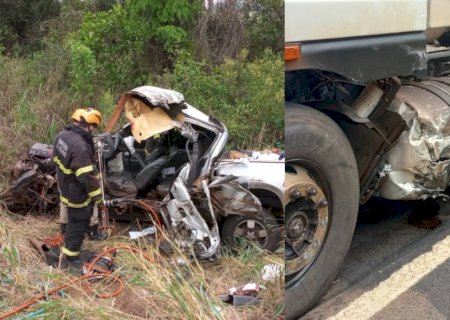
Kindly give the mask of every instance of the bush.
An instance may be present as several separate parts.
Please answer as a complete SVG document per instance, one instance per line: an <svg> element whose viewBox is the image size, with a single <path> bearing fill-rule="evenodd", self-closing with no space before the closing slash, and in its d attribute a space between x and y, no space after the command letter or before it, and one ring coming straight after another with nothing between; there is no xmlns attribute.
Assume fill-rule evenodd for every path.
<svg viewBox="0 0 450 320"><path fill-rule="evenodd" d="M80 28L66 37L66 42L71 49L72 55L71 63L72 75L75 84L72 88L74 101L87 94L85 90L89 89L88 93L92 92L91 88L86 88L82 84L87 82L95 84L94 91L100 92L104 90L121 91L143 84L149 69L161 71L158 59L165 56L166 62L170 60L171 51L178 46L185 46L187 42L187 32L185 28L194 18L196 14L201 8L200 1L176 0L138 0L134 1L124 1L124 5L117 5L107 11L85 12ZM156 51L161 53L154 55L147 54ZM153 56L158 56L157 60Z"/></svg>
<svg viewBox="0 0 450 320"><path fill-rule="evenodd" d="M89 105L93 98L94 90L93 82L97 67L94 55L91 49L85 45L74 40L70 47L71 51L70 78L69 84L73 99L79 103L82 102Z"/></svg>
<svg viewBox="0 0 450 320"><path fill-rule="evenodd" d="M162 80L165 86L183 93L187 101L207 114L211 114L226 124L230 134L230 146L236 148L255 148L259 149L281 144L284 134L284 82L283 61L281 56L267 50L263 53L262 57L253 61L248 61L248 53L244 50L237 59L227 60L216 67L212 68L203 62L196 61L191 55L185 52L181 52L172 72L167 70Z"/></svg>

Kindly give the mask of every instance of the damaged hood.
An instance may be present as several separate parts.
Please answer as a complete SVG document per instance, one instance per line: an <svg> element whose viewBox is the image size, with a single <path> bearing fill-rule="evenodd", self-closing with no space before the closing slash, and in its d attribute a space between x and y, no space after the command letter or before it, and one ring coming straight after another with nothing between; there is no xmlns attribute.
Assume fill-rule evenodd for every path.
<svg viewBox="0 0 450 320"><path fill-rule="evenodd" d="M139 96L150 105L157 107L161 107L170 110L171 106L183 104L185 101L183 94L172 90L157 87L149 86L142 86L131 90L128 93L131 95Z"/></svg>

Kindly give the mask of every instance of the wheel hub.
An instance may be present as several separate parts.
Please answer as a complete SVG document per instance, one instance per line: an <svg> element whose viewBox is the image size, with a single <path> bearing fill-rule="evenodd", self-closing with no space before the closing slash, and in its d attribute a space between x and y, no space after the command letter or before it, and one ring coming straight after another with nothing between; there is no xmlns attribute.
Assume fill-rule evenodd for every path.
<svg viewBox="0 0 450 320"><path fill-rule="evenodd" d="M261 223L257 221L252 219L248 219L243 221L236 226L234 233L235 236L247 239L255 243L262 248L265 246L268 240L268 232L265 227Z"/></svg>
<svg viewBox="0 0 450 320"><path fill-rule="evenodd" d="M327 231L329 218L328 203L324 193L320 187L310 176L307 171L298 165L292 164L286 164L287 169L285 183L286 223L286 249L285 253L286 271L287 276L300 273L307 269L312 263L322 247Z"/></svg>
<svg viewBox="0 0 450 320"><path fill-rule="evenodd" d="M301 239L305 232L308 226L308 219L305 212L296 212L286 223L287 237L290 239L295 240L300 238Z"/></svg>

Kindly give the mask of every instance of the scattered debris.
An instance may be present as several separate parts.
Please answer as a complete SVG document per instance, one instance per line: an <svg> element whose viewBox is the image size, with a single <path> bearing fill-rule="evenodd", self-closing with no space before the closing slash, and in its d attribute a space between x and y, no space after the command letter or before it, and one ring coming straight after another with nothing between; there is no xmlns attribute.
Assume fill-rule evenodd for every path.
<svg viewBox="0 0 450 320"><path fill-rule="evenodd" d="M3 202L7 209L12 212L22 214L26 214L32 212L42 216L54 215L59 209L59 194L54 176L55 172L54 164L48 155L51 150L48 145L36 143L30 149L27 155L22 156L11 171L10 188L0 193L0 201Z"/></svg>
<svg viewBox="0 0 450 320"><path fill-rule="evenodd" d="M265 281L273 281L279 278L283 275L283 270L282 266L274 264L267 264L262 268L261 273L261 278Z"/></svg>
<svg viewBox="0 0 450 320"><path fill-rule="evenodd" d="M252 155L250 159L253 160L276 161L280 160L280 154L273 152L270 150L265 150L263 151L253 151Z"/></svg>
<svg viewBox="0 0 450 320"><path fill-rule="evenodd" d="M183 257L181 256L177 256L176 259L176 264L179 265L187 265L189 264L187 260Z"/></svg>
<svg viewBox="0 0 450 320"><path fill-rule="evenodd" d="M268 161L278 161L283 160L285 156L283 151L276 148L270 150L266 149L262 150L245 150L243 151L231 150L225 158L230 160L245 159L251 160Z"/></svg>
<svg viewBox="0 0 450 320"><path fill-rule="evenodd" d="M37 239L31 237L30 242L33 246L38 252L44 261L45 263L49 265L49 260L47 259L47 255L51 248L48 246L43 242Z"/></svg>
<svg viewBox="0 0 450 320"><path fill-rule="evenodd" d="M115 265L113 263L112 258L106 255L99 255L89 250L81 250L79 258L76 262L70 262L65 259L61 253L60 246L55 243L53 245L47 241L43 241L31 237L30 242L35 249L39 252L44 262L48 265L56 268L65 269L70 273L78 275L87 275L97 273L110 273L115 270Z"/></svg>
<svg viewBox="0 0 450 320"><path fill-rule="evenodd" d="M131 240L133 240L149 235L151 235L155 234L156 230L157 229L153 226L146 228L141 231L129 231L129 235Z"/></svg>
<svg viewBox="0 0 450 320"><path fill-rule="evenodd" d="M161 252L169 254L170 253L174 252L174 251L171 244L168 240L164 239L162 240L161 240L158 247Z"/></svg>
<svg viewBox="0 0 450 320"><path fill-rule="evenodd" d="M264 287L255 283L248 283L239 289L235 287L230 288L228 295L224 295L219 297L222 302L231 304L235 306L254 305L259 305L262 301L257 295L261 289L264 289Z"/></svg>
<svg viewBox="0 0 450 320"><path fill-rule="evenodd" d="M232 150L228 153L228 157L226 158L233 159L238 159L247 158L249 157L248 154L240 152L241 151Z"/></svg>

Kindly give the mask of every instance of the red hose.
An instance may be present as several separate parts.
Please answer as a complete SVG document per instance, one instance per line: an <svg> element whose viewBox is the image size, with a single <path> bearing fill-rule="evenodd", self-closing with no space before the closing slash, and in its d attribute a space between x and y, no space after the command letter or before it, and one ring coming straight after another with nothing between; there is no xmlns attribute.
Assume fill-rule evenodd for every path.
<svg viewBox="0 0 450 320"><path fill-rule="evenodd" d="M118 288L111 294L106 294L98 295L99 298L110 298L118 295L124 290L124 281L117 276L112 275L110 272L89 274L92 268L101 257L111 252L121 249L127 250L133 252L142 254L146 260L153 263L153 258L138 249L128 246L117 246L106 250L91 261L88 265L86 275L74 279L70 282L65 282L61 285L52 289L45 293L37 295L20 306L4 314L0 315L0 320L8 317L27 308L48 295L51 295L71 285L76 282L95 277L112 278L114 282L118 282L119 284ZM149 212L154 223L160 232L163 233L163 226L158 215L151 205L142 200L137 202ZM59 237L50 239L46 239L49 245L56 245L56 243L60 244L63 240ZM88 290L92 291L89 285Z"/></svg>
<svg viewBox="0 0 450 320"><path fill-rule="evenodd" d="M125 284L123 280L117 276L111 274L111 272L89 274L92 268L99 259L103 256L113 251L116 251L122 249L127 250L133 252L142 254L146 260L153 263L153 258L139 250L139 249L127 246L117 246L106 250L90 262L87 268L87 274L78 278L74 278L69 281L65 282L61 285L52 289L45 293L39 294L34 297L23 304L8 312L0 315L0 319L4 319L10 316L27 308L42 299L49 295L51 295L58 291L70 286L75 283L86 279L93 278L100 278L98 277L107 278L112 278L113 282L118 282L118 288L111 294L102 294L97 296L104 299L117 296L123 291ZM90 286L87 287L91 292Z"/></svg>

